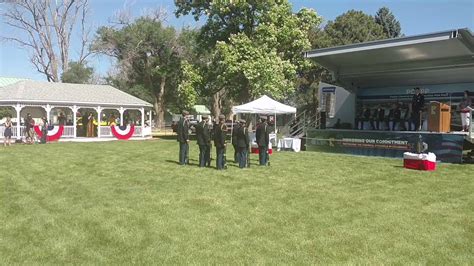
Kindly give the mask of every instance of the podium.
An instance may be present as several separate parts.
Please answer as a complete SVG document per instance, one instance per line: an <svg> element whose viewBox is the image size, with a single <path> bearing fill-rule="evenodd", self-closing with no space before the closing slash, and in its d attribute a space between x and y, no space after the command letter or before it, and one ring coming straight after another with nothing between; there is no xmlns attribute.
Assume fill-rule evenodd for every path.
<svg viewBox="0 0 474 266"><path fill-rule="evenodd" d="M449 105L435 101L431 101L429 106L428 123L428 131L435 132L450 132L451 116L451 109Z"/></svg>

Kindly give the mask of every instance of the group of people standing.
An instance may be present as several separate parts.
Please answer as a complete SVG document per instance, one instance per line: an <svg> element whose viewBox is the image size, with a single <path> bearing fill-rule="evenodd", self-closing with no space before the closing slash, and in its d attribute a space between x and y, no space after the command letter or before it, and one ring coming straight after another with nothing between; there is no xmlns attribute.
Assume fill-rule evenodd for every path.
<svg viewBox="0 0 474 266"><path fill-rule="evenodd" d="M212 140L216 149L216 169L222 170L227 168L226 147L227 149L227 133L228 129L226 124L224 115L219 115L217 121L211 125L209 121L209 116L203 114L202 121L195 126L197 143L199 147L199 167L210 167L212 158L211 156ZM249 158L250 152L250 144L249 133L245 119L240 119L232 130L232 144L234 148L234 161L238 162L239 168L245 168L250 167L250 162ZM179 164L184 165L189 164L189 150L190 134L189 112L183 110L182 117L177 124L177 140L179 143ZM268 125L266 121L266 117L261 117L261 122L257 127L256 136L257 134L257 143L259 147L259 153L260 165L267 165L268 159L269 129Z"/></svg>
<svg viewBox="0 0 474 266"><path fill-rule="evenodd" d="M371 130L383 130L385 129L394 131L399 130L417 131L421 130L423 118L422 116L425 103L424 95L421 92L420 88L415 88L415 94L414 94L410 105L402 105L398 103L394 103L387 114L386 110L379 104L376 109L372 110L367 106L364 107L356 118L356 129L364 129L364 123L369 123Z"/></svg>
<svg viewBox="0 0 474 266"><path fill-rule="evenodd" d="M368 124L372 130L383 130L385 129L394 131L397 130L419 131L422 127L423 121L426 117L424 110L425 101L424 96L421 92L420 88L415 88L415 94L414 94L410 105L405 105L398 103L392 104L392 109L387 113L385 109L379 104L376 109L372 110L366 105L359 113L356 119L356 129L364 129L364 123L368 123ZM462 131L469 131L470 119L471 121L470 114L473 102L469 92L466 90L459 105L459 110L461 118L462 127Z"/></svg>

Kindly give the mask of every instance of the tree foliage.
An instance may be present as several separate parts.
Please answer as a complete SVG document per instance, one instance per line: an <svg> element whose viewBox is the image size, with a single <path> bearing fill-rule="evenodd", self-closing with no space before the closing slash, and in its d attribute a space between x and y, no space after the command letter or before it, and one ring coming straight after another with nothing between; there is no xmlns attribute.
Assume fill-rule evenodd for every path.
<svg viewBox="0 0 474 266"><path fill-rule="evenodd" d="M378 11L375 16L375 22L383 27L383 31L388 38L393 38L400 37L401 33L401 28L400 23L395 17L391 11L387 7L383 7L378 10Z"/></svg>
<svg viewBox="0 0 474 266"><path fill-rule="evenodd" d="M185 60L181 61L180 75L179 82L176 91L177 100L176 103L177 107L182 110L190 110L196 103L198 95L197 94L196 88L201 85L202 80L202 76L198 73L192 65Z"/></svg>
<svg viewBox="0 0 474 266"><path fill-rule="evenodd" d="M294 14L288 1L254 0L248 1L177 1L176 15L192 14L197 21L203 16L207 17L206 23L200 30L198 39L200 47L207 47L213 51L204 72L206 88L215 95L224 94L235 102L245 102L264 94L280 99L295 89L296 73L309 64L300 54L311 46L308 37L308 30L321 22L321 18L313 11L308 9L303 9Z"/></svg>
<svg viewBox="0 0 474 266"><path fill-rule="evenodd" d="M326 42L333 46L351 44L384 39L389 38L384 32L382 26L376 23L373 17L360 11L351 10L339 16L333 21L329 21L324 30L325 34L325 38L329 38L330 42Z"/></svg>
<svg viewBox="0 0 474 266"><path fill-rule="evenodd" d="M118 27L111 26L98 28L97 38L94 44L94 49L100 52L113 57L117 59L119 72L116 76L118 80L114 82L128 88L127 90L131 93L145 100L152 100L157 114L158 127L164 122L164 115L167 100L175 98L177 79L183 75L179 74L181 62L181 55L184 49L179 45L178 34L174 28L166 26L159 20L149 17L141 17L129 23ZM187 89L185 92L189 92L189 86Z"/></svg>
<svg viewBox="0 0 474 266"><path fill-rule="evenodd" d="M94 72L94 70L92 67L88 67L86 62L81 63L79 62L70 62L66 71L62 73L61 77L61 81L67 83L72 83L83 84L90 83L92 79L92 76Z"/></svg>

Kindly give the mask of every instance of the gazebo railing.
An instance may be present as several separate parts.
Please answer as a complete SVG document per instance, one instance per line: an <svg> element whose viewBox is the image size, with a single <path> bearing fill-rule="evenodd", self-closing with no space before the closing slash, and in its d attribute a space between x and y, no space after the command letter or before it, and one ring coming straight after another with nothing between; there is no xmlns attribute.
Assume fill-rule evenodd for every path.
<svg viewBox="0 0 474 266"><path fill-rule="evenodd" d="M67 138L71 138L75 137L74 134L74 126L64 126L64 131L62 137Z"/></svg>
<svg viewBox="0 0 474 266"><path fill-rule="evenodd" d="M74 138L74 126L64 126L64 130L63 133L62 138ZM113 137L113 135L110 127L108 126L102 126L98 128L100 129L101 137ZM141 137L142 135L142 126L135 126L133 137ZM17 128L18 127L14 126L12 128L12 135L13 133L12 139L16 139L18 135ZM2 125L0 125L0 138L3 139L4 137L4 133L5 127ZM26 135L24 133L25 127L25 126L20 126L20 138L22 138Z"/></svg>

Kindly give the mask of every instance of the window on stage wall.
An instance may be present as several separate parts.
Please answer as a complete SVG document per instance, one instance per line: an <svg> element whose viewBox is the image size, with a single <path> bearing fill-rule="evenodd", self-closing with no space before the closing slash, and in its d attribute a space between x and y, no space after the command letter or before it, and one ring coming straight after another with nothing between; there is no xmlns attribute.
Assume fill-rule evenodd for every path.
<svg viewBox="0 0 474 266"><path fill-rule="evenodd" d="M334 118L335 116L336 102L336 97L335 93L336 87L324 87L322 88L321 99L321 110L325 112L328 116L330 118Z"/></svg>

